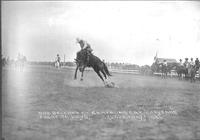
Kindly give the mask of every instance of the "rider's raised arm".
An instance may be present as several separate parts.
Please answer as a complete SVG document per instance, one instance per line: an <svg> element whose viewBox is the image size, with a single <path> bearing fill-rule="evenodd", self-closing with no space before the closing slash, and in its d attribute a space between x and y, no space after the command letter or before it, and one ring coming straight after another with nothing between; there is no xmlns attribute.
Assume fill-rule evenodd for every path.
<svg viewBox="0 0 200 140"><path fill-rule="evenodd" d="M85 49L88 45L88 44L85 40L84 43L83 49Z"/></svg>

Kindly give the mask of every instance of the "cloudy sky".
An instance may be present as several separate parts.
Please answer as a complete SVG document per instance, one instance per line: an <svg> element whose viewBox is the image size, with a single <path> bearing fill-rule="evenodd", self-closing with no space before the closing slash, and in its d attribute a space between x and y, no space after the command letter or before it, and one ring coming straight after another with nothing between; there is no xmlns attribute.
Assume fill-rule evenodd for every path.
<svg viewBox="0 0 200 140"><path fill-rule="evenodd" d="M188 57L200 57L200 2L196 1L138 1L63 1L57 2L49 1L39 1L35 2L27 1L3 1L2 4L2 54L5 56L9 56L12 58L16 58L18 53L21 53L27 56L28 60L35 61L53 61L57 53L59 53L63 59L64 53L66 57L66 61L73 61L76 55L76 52L81 49L75 42L76 36L85 40L93 47L94 54L108 62L120 62L137 64L141 65L148 64L152 64L154 55L158 52L158 57L173 58L177 59Z"/></svg>

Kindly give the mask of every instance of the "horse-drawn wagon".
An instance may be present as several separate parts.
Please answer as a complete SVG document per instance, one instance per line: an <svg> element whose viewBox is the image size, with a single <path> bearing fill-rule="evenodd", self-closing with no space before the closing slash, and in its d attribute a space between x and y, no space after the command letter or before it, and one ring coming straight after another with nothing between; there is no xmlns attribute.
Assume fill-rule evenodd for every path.
<svg viewBox="0 0 200 140"><path fill-rule="evenodd" d="M170 76L176 76L177 74L175 66L179 63L175 60L177 59L162 58L156 58L154 63L152 64L151 69L152 70L154 75L162 75L160 76L170 74ZM165 63L168 65L164 66L164 64Z"/></svg>

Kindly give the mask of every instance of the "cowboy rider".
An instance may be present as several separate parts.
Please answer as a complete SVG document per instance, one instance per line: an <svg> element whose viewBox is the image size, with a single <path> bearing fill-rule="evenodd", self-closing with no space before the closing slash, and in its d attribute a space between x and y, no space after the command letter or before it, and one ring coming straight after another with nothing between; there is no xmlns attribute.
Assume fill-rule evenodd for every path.
<svg viewBox="0 0 200 140"><path fill-rule="evenodd" d="M60 65L60 57L58 53L56 57L56 63L57 61Z"/></svg>
<svg viewBox="0 0 200 140"><path fill-rule="evenodd" d="M196 58L195 63L197 71L199 69L199 65L200 63L198 58Z"/></svg>
<svg viewBox="0 0 200 140"><path fill-rule="evenodd" d="M167 62L168 61L164 60L163 65L167 67Z"/></svg>
<svg viewBox="0 0 200 140"><path fill-rule="evenodd" d="M178 60L181 62L179 62L180 66L184 66L183 61L182 63L182 59Z"/></svg>
<svg viewBox="0 0 200 140"><path fill-rule="evenodd" d="M193 58L191 58L191 60L189 64L191 65L189 66L194 66L195 64L193 60Z"/></svg>
<svg viewBox="0 0 200 140"><path fill-rule="evenodd" d="M185 58L185 59L184 65L187 69L189 65L188 58Z"/></svg>
<svg viewBox="0 0 200 140"><path fill-rule="evenodd" d="M93 49L91 48L90 44L83 40L84 39L76 38L77 43L79 43L81 48L81 50L86 50L87 54L87 64L89 61L89 57L92 53Z"/></svg>
<svg viewBox="0 0 200 140"><path fill-rule="evenodd" d="M93 50L92 49L90 45L90 44L85 41L81 39L78 38L76 39L78 44L80 41L80 43L84 45L80 45L81 49L81 50L85 49L89 52L92 53Z"/></svg>
<svg viewBox="0 0 200 140"><path fill-rule="evenodd" d="M184 66L185 66L187 73L188 73L189 64L188 59L189 58L185 58Z"/></svg>

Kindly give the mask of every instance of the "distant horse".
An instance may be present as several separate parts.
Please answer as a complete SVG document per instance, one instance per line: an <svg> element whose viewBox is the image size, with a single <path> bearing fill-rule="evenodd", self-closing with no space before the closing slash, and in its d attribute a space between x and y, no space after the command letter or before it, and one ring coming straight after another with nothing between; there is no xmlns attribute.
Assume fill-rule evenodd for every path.
<svg viewBox="0 0 200 140"><path fill-rule="evenodd" d="M188 69L183 66L179 65L176 66L176 71L178 75L179 80L182 80L184 76L185 77L186 77L188 73Z"/></svg>
<svg viewBox="0 0 200 140"><path fill-rule="evenodd" d="M189 66L188 70L188 74L190 79L190 82L195 82L196 68L195 66Z"/></svg>
<svg viewBox="0 0 200 140"><path fill-rule="evenodd" d="M166 78L167 77L167 73L168 71L167 66L162 63L158 64L158 70L161 71L161 76L162 78Z"/></svg>
<svg viewBox="0 0 200 140"><path fill-rule="evenodd" d="M108 70L108 69L104 62L100 60L97 56L93 55L92 53L88 55L88 54L87 50L83 49L84 50L79 51L77 54L75 61L77 66L75 72L74 79L76 79L77 75L77 69L78 71L78 68L81 73L81 80L83 80L83 73L85 68L88 67L92 67L93 69L101 79L104 83L105 85L104 79L105 77L106 80L107 78L107 76L112 76ZM100 73L101 72L104 76L104 78L102 77Z"/></svg>
<svg viewBox="0 0 200 140"><path fill-rule="evenodd" d="M167 65L164 65L164 63L154 63L154 67L152 64L151 70L153 67L155 71L156 69L156 72L161 72L161 77L163 78L167 78L168 74L171 74L171 71L175 69L177 63L175 62L173 63L167 63Z"/></svg>
<svg viewBox="0 0 200 140"><path fill-rule="evenodd" d="M161 71L162 76L161 74L162 78L167 78L167 74L172 72L170 71L173 70L175 68L176 64L177 63L168 63L167 66L162 63L161 63L159 64L158 65L158 70Z"/></svg>
<svg viewBox="0 0 200 140"><path fill-rule="evenodd" d="M61 66L59 61L55 61L55 67L58 68Z"/></svg>

